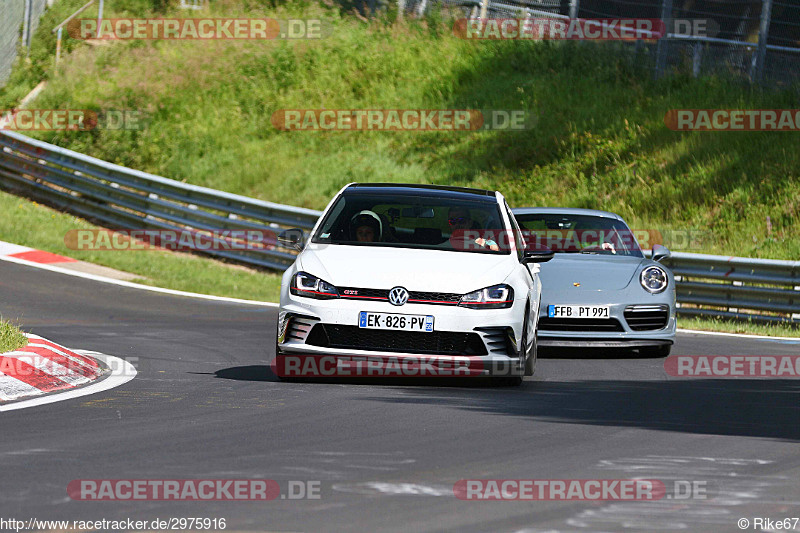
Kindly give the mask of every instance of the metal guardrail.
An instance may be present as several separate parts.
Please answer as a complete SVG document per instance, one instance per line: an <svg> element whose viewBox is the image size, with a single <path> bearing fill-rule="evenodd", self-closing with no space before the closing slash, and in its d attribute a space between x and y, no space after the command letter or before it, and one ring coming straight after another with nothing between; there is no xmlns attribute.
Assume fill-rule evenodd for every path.
<svg viewBox="0 0 800 533"><path fill-rule="evenodd" d="M784 261L673 252L670 258L662 262L675 274L679 315L743 319L761 322L788 322L800 324L800 261Z"/></svg>
<svg viewBox="0 0 800 533"><path fill-rule="evenodd" d="M268 202L184 183L120 166L7 131L0 131L0 186L101 222L114 229L161 229L182 231L247 230L266 230L278 232L285 228L311 229L322 212ZM664 263L675 274L680 315L703 316L800 323L800 261L781 261L674 252ZM252 265L283 270L294 261L295 251L270 247L262 250L205 250L204 253Z"/></svg>
<svg viewBox="0 0 800 533"><path fill-rule="evenodd" d="M287 228L311 229L321 213L314 210L282 205L184 183L113 164L9 131L0 131L0 186L60 207L90 219L98 220L111 229L148 229L202 232L255 230L278 233ZM245 249L220 249L202 250L207 254L261 267L283 270L295 260L295 254L274 244L261 249L250 246Z"/></svg>

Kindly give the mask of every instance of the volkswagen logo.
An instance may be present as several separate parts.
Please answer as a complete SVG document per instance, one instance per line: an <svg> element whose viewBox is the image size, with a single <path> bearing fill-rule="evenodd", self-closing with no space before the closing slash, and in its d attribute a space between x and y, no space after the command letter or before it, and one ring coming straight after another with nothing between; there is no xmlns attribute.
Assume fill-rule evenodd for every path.
<svg viewBox="0 0 800 533"><path fill-rule="evenodd" d="M398 306L402 306L408 301L409 295L408 291L402 287L394 287L389 292L389 302L393 305Z"/></svg>

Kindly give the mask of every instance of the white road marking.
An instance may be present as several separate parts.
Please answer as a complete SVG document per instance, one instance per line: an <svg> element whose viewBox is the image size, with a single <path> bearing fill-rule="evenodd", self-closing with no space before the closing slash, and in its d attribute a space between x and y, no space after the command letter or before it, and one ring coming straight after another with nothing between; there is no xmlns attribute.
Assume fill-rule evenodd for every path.
<svg viewBox="0 0 800 533"><path fill-rule="evenodd" d="M277 303L207 295L139 284L81 272L50 265L33 262L18 258L0 255L1 260L33 267L53 272L69 275L100 282L136 289L172 295L232 303L272 307L278 307Z"/></svg>

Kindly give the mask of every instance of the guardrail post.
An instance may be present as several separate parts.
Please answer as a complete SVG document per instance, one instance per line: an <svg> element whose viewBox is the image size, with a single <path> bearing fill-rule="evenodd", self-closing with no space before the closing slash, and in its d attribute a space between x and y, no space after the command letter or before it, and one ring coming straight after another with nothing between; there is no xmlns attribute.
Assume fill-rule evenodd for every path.
<svg viewBox="0 0 800 533"><path fill-rule="evenodd" d="M655 77L656 79L660 78L665 72L669 43L668 39L671 26L672 26L672 18L673 0L663 0L662 6L661 21L665 30L665 34L658 40Z"/></svg>
<svg viewBox="0 0 800 533"><path fill-rule="evenodd" d="M580 0L570 0L569 11L569 15L570 19L573 19L578 18L579 4Z"/></svg>
<svg viewBox="0 0 800 533"><path fill-rule="evenodd" d="M701 42L698 41L693 44L693 65L692 67L693 77L697 78L699 76L701 68L701 59L702 46Z"/></svg>
<svg viewBox="0 0 800 533"><path fill-rule="evenodd" d="M489 0L482 0L481 3L480 14L480 18L483 25L483 21L485 21L487 15L489 4Z"/></svg>
<svg viewBox="0 0 800 533"><path fill-rule="evenodd" d="M763 0L762 6L758 45L757 51L754 58L754 71L755 81L759 83L763 80L764 70L767 48L767 44L771 19L772 0Z"/></svg>

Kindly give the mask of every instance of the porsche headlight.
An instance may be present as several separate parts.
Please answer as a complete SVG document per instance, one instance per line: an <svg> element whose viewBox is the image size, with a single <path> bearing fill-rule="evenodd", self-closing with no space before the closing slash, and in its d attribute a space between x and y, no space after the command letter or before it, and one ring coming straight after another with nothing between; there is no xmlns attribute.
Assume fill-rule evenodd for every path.
<svg viewBox="0 0 800 533"><path fill-rule="evenodd" d="M649 266L642 270L640 277L640 282L643 288L650 293L655 294L662 292L668 287L668 275L663 269L657 266Z"/></svg>
<svg viewBox="0 0 800 533"><path fill-rule="evenodd" d="M509 285L502 284L489 287L469 293L461 297L459 306L477 309L493 309L508 308L513 305L513 290Z"/></svg>
<svg viewBox="0 0 800 533"><path fill-rule="evenodd" d="M323 280L307 273L301 271L296 273L293 277L291 282L290 289L290 294L318 299L330 299L339 297L338 290L334 286Z"/></svg>

